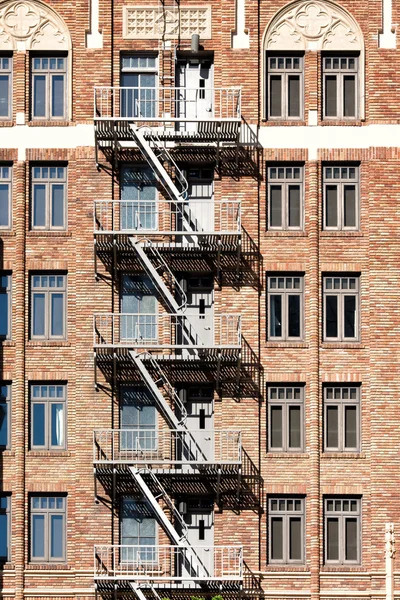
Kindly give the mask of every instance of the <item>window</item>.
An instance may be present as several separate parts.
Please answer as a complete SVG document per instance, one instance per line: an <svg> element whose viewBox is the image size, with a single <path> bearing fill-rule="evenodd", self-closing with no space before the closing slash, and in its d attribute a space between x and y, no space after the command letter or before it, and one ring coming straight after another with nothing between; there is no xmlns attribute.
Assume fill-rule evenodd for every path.
<svg viewBox="0 0 400 600"><path fill-rule="evenodd" d="M12 56L0 56L0 119L11 119L12 115L11 109L12 95Z"/></svg>
<svg viewBox="0 0 400 600"><path fill-rule="evenodd" d="M302 224L303 168L300 166L270 166L268 169L268 223L269 229L289 230L293 229L298 230L302 229Z"/></svg>
<svg viewBox="0 0 400 600"><path fill-rule="evenodd" d="M361 500L350 498L325 498L325 505L324 526L325 544L325 563L348 564L356 564L361 562L360 550L361 546L360 540L361 536Z"/></svg>
<svg viewBox="0 0 400 600"><path fill-rule="evenodd" d="M31 63L32 67L32 118L49 120L54 119L62 120L67 118L66 103L67 57L58 56L46 57L34 56Z"/></svg>
<svg viewBox="0 0 400 600"><path fill-rule="evenodd" d="M268 279L268 323L269 339L287 341L294 340L298 340L302 338L303 287L303 276L270 276Z"/></svg>
<svg viewBox="0 0 400 600"><path fill-rule="evenodd" d="M11 403L11 385L7 384L3 382L0 382L0 450L6 449L10 447L10 439L11 435L10 426L10 419L11 413L10 409Z"/></svg>
<svg viewBox="0 0 400 600"><path fill-rule="evenodd" d="M32 229L38 229L51 230L66 229L66 177L67 171L66 167L58 166L34 166L32 169Z"/></svg>
<svg viewBox="0 0 400 600"><path fill-rule="evenodd" d="M324 417L325 427L324 446L326 451L359 451L359 424L360 404L359 397L360 387L353 387L326 386L324 389Z"/></svg>
<svg viewBox="0 0 400 600"><path fill-rule="evenodd" d="M126 314L121 315L121 339L125 340L143 340L149 342L152 340L157 340L157 300L154 287L150 279L146 276L122 275L121 300L121 312Z"/></svg>
<svg viewBox="0 0 400 600"><path fill-rule="evenodd" d="M0 562L5 562L10 561L11 554L10 550L11 530L11 520L10 516L11 508L11 495L0 494Z"/></svg>
<svg viewBox="0 0 400 600"><path fill-rule="evenodd" d="M324 305L324 341L357 341L359 338L358 314L359 308L359 277L351 276L328 276L323 279Z"/></svg>
<svg viewBox="0 0 400 600"><path fill-rule="evenodd" d="M154 55L134 55L130 56L122 56L121 63L121 87L126 89L121 89L121 117L148 118L157 116L156 105L157 67L157 57Z"/></svg>
<svg viewBox="0 0 400 600"><path fill-rule="evenodd" d="M358 116L358 56L323 56L323 70L324 106L323 110L324 118L329 119L356 119Z"/></svg>
<svg viewBox="0 0 400 600"><path fill-rule="evenodd" d="M31 496L31 560L38 562L64 562L66 558L65 545L66 505L66 497L60 496Z"/></svg>
<svg viewBox="0 0 400 600"><path fill-rule="evenodd" d="M9 339L11 336L11 275L0 272L0 340Z"/></svg>
<svg viewBox="0 0 400 600"><path fill-rule="evenodd" d="M66 385L45 385L33 384L31 387L31 447L35 449L44 449L49 450L62 449L66 447L65 433L66 411Z"/></svg>
<svg viewBox="0 0 400 600"><path fill-rule="evenodd" d="M123 430L121 433L121 450L130 450L134 451L147 450L157 450L157 413L149 391L145 388L141 386L123 386L120 390L121 403L120 404L120 425Z"/></svg>
<svg viewBox="0 0 400 600"><path fill-rule="evenodd" d="M121 230L155 230L157 226L157 190L154 172L149 167L143 166L141 167L122 167L121 172L121 199L120 208Z"/></svg>
<svg viewBox="0 0 400 600"><path fill-rule="evenodd" d="M8 166L0 166L0 229L11 229L11 195L12 191L11 182L12 169Z"/></svg>
<svg viewBox="0 0 400 600"><path fill-rule="evenodd" d="M304 498L269 498L269 562L286 564L291 563L297 563L302 564L304 561Z"/></svg>
<svg viewBox="0 0 400 600"><path fill-rule="evenodd" d="M122 546L130 546L121 549L121 557L123 561L131 562L132 561L148 562L155 563L157 558L156 549L157 542L156 523L154 516L145 502L138 501L134 498L126 496L122 498L121 515L121 542Z"/></svg>
<svg viewBox="0 0 400 600"><path fill-rule="evenodd" d="M359 168L356 166L332 166L324 166L323 173L324 199L324 229L329 230L357 230L359 226Z"/></svg>
<svg viewBox="0 0 400 600"><path fill-rule="evenodd" d="M32 317L31 334L33 339L66 339L66 291L67 279L66 275L59 275L55 274L47 275L42 275L38 274L31 277L31 303Z"/></svg>
<svg viewBox="0 0 400 600"><path fill-rule="evenodd" d="M273 386L268 388L268 434L269 438L268 447L269 451L301 451L303 448L303 420L304 388L299 386L295 387L289 386L285 386L277 387Z"/></svg>
<svg viewBox="0 0 400 600"><path fill-rule="evenodd" d="M267 56L268 74L268 119L274 119L287 120L296 119L298 120L303 118L303 56Z"/></svg>

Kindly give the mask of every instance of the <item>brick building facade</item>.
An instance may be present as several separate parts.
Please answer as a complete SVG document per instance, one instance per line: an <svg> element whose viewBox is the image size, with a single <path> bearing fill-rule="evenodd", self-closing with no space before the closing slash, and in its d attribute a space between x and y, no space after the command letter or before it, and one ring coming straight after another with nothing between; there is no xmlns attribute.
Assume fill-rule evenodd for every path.
<svg viewBox="0 0 400 600"><path fill-rule="evenodd" d="M0 593L3 600L123 598L264 597L272 600L382 598L385 594L385 525L398 526L398 361L398 210L400 150L396 24L400 19L400 4L394 0L262 2L252 0L125 3L115 0L73 1L8 0L0 2ZM395 562L394 591L400 590L400 575Z"/></svg>

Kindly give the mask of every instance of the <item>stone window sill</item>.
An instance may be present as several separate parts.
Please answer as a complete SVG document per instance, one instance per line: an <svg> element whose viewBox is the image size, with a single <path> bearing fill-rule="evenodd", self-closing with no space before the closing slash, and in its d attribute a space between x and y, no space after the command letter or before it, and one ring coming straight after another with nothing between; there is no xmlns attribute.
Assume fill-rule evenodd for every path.
<svg viewBox="0 0 400 600"><path fill-rule="evenodd" d="M323 452L321 455L321 459L326 460L333 460L340 459L338 460L349 459L366 459L366 454L363 452L341 452L337 451L339 452Z"/></svg>
<svg viewBox="0 0 400 600"><path fill-rule="evenodd" d="M273 342L275 341L269 341L264 344L265 349L266 348L308 348L310 344L303 342L280 341Z"/></svg>
<svg viewBox="0 0 400 600"><path fill-rule="evenodd" d="M321 344L321 348L324 349L365 349L365 345L359 342L322 342Z"/></svg>
<svg viewBox="0 0 400 600"><path fill-rule="evenodd" d="M323 237L347 237L345 238L352 237L364 237L364 235L361 231L345 230L332 231L330 230L324 230L320 232L320 236Z"/></svg>
<svg viewBox="0 0 400 600"><path fill-rule="evenodd" d="M61 341L53 340L55 341L44 340L42 341L37 340L33 341L30 341L26 343L26 347L30 348L39 347L70 347L71 343L67 341L65 341L59 340Z"/></svg>
<svg viewBox="0 0 400 600"><path fill-rule="evenodd" d="M73 121L65 120L58 120L60 121L54 120L32 120L27 122L27 125L31 127L64 127L75 126L75 123Z"/></svg>
<svg viewBox="0 0 400 600"><path fill-rule="evenodd" d="M33 563L27 564L25 570L28 571L33 571L38 570L36 571L59 570L69 570L72 568L66 563L59 563L55 564L51 563L35 563L31 562Z"/></svg>
<svg viewBox="0 0 400 600"><path fill-rule="evenodd" d="M267 459L272 459L270 460L277 459L309 459L309 454L307 453L301 452L295 453L297 452L275 452L269 451L263 456Z"/></svg>
<svg viewBox="0 0 400 600"><path fill-rule="evenodd" d="M72 453L66 450L42 450L44 451L38 450L30 450L27 454L28 457L42 457L40 458L46 457L53 458L70 457Z"/></svg>
<svg viewBox="0 0 400 600"><path fill-rule="evenodd" d="M304 231L279 230L266 230L264 234L268 237L308 237L308 233Z"/></svg>
<svg viewBox="0 0 400 600"><path fill-rule="evenodd" d="M72 237L72 233L67 231L51 230L42 230L38 231L34 230L36 231L31 231L27 232L27 237Z"/></svg>

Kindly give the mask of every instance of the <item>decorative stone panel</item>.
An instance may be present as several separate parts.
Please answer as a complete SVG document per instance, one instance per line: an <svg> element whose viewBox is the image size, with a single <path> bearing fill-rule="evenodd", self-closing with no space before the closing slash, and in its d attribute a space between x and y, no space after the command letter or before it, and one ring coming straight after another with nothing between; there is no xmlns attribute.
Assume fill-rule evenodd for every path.
<svg viewBox="0 0 400 600"><path fill-rule="evenodd" d="M128 7L124 7L124 23L123 36L127 39L158 39L162 37L165 39L171 39L179 37L182 39L190 39L193 34L197 34L203 39L211 39L211 6L199 6L181 7L174 10L169 9L165 9L165 16L162 9L158 7L148 7L142 6Z"/></svg>

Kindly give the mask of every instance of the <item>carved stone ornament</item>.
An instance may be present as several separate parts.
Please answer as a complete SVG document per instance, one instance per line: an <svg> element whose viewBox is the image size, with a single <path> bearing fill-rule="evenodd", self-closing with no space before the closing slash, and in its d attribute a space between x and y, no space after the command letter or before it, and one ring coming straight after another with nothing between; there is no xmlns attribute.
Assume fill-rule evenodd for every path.
<svg viewBox="0 0 400 600"><path fill-rule="evenodd" d="M166 9L163 11L159 6L148 7L142 6L128 7L124 7L124 20L123 37L127 39L175 39L179 37L182 39L190 39L193 34L197 34L203 39L211 39L211 7L206 5L204 6L193 6L187 7L181 6L175 9Z"/></svg>
<svg viewBox="0 0 400 600"><path fill-rule="evenodd" d="M361 31L354 19L340 7L331 2L314 0L306 2L301 0L288 5L275 16L268 27L265 38L264 49L269 50L361 50L363 46Z"/></svg>
<svg viewBox="0 0 400 600"><path fill-rule="evenodd" d="M386 557L389 558L393 559L395 555L396 551L395 548L395 544L394 527L393 523L386 523L385 528L385 547Z"/></svg>
<svg viewBox="0 0 400 600"><path fill-rule="evenodd" d="M15 2L0 2L0 50L14 50L18 49L33 50L69 50L71 46L68 30L62 19L53 9L46 5L34 0L28 1L24 0Z"/></svg>

